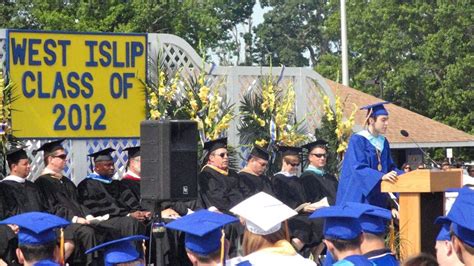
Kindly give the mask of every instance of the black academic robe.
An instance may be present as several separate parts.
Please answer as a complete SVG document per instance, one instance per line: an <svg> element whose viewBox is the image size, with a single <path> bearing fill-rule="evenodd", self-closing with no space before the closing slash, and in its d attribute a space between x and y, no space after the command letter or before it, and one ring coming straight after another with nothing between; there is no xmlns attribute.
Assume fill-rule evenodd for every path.
<svg viewBox="0 0 474 266"><path fill-rule="evenodd" d="M259 176L246 172L242 171L238 173L239 179L239 186L244 199L246 199L260 192L264 192L273 196L275 196L272 185L271 181L268 177L263 175Z"/></svg>
<svg viewBox="0 0 474 266"><path fill-rule="evenodd" d="M121 187L122 193L126 195L133 196L135 200L131 202L135 202L136 201L141 203L140 180L136 178L125 175L119 182ZM172 208L174 210L181 216L187 215L188 208L192 210L196 210L201 208L196 200L191 200L189 201L166 201L161 204L162 209ZM128 193L124 190L130 190L131 193ZM130 202L129 200L125 200L125 202ZM144 210L143 205L141 210Z"/></svg>
<svg viewBox="0 0 474 266"><path fill-rule="evenodd" d="M55 178L50 174L45 174L38 177L35 181L51 213L70 221L72 221L74 216L85 218L90 212L87 208L80 204L76 187L74 183L71 180L64 176L60 178ZM88 265L93 262L93 260L97 258L97 254L84 255L84 252L98 244L104 234L104 233L94 229L94 226L73 223L65 228L65 239L73 240L78 243L77 247L72 255L68 260L69 261L76 264L80 263Z"/></svg>
<svg viewBox="0 0 474 266"><path fill-rule="evenodd" d="M48 211L47 205L38 188L33 182L27 180L23 183L18 182L9 180L3 180L0 184L0 192L3 196L3 200L4 200L2 217L0 217L2 220L9 217L27 212L34 212L32 211L44 212Z"/></svg>
<svg viewBox="0 0 474 266"><path fill-rule="evenodd" d="M90 178L86 178L80 182L77 189L79 196L80 203L89 209L93 216L102 216L108 214L111 216L108 220L100 222L97 226L102 229L106 230L111 235L111 240L114 239L127 236L145 233L145 224L129 216L130 213L141 210L140 204L136 200L129 189L123 190L118 180L111 180L111 182L105 182Z"/></svg>
<svg viewBox="0 0 474 266"><path fill-rule="evenodd" d="M272 179L273 189L274 189L276 198L278 199L293 209L297 207L301 204L306 202L305 200L306 198L304 189L301 184L297 176L288 177L282 174L277 173Z"/></svg>
<svg viewBox="0 0 474 266"><path fill-rule="evenodd" d="M327 197L328 201L331 206L335 205L338 183L338 181L335 176L330 174L321 175L309 170L305 170L302 174L299 179L305 191L306 199L305 201L313 203Z"/></svg>
<svg viewBox="0 0 474 266"><path fill-rule="evenodd" d="M59 179L54 177L50 174L45 174L38 177L35 182L46 200L48 208L56 215L70 221L72 220L74 216L85 218L90 213L89 210L79 202L79 196L75 184L71 180L64 176Z"/></svg>
<svg viewBox="0 0 474 266"><path fill-rule="evenodd" d="M278 173L272 178L272 182L276 197L278 199L293 209L306 202L306 197L305 190L297 176L292 176L290 177L280 173ZM290 231L290 236L293 238L297 238L304 242L307 246L313 246L319 244L322 240L322 224L323 220L321 219L310 220L308 217L310 213L305 213L300 211L300 213L288 220L288 224Z"/></svg>
<svg viewBox="0 0 474 266"><path fill-rule="evenodd" d="M91 212L95 216L100 216L108 214L112 217L121 217L126 216L130 213L141 209L140 203L136 199L130 189L123 189L118 180L113 180L109 183L103 182L90 178L83 179L77 187L80 200Z"/></svg>
<svg viewBox="0 0 474 266"><path fill-rule="evenodd" d="M244 199L239 188L239 177L235 171L229 170L227 175L225 175L208 166L205 166L198 177L199 190L203 201L207 208L213 206L223 212L228 213L230 209L239 203Z"/></svg>

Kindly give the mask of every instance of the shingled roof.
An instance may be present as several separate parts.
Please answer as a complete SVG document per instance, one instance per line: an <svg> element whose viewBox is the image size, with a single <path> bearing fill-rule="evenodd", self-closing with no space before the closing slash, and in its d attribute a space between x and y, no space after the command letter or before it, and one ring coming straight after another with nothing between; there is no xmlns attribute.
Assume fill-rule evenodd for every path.
<svg viewBox="0 0 474 266"><path fill-rule="evenodd" d="M422 147L470 147L474 146L474 136L444 124L401 107L394 104L390 104L385 106L390 115L389 126L385 135L388 139L392 148L415 148L416 146L410 139L414 141ZM373 96L335 82L327 79L328 84L336 95L345 101L345 105L344 112L345 116L349 116L353 109L352 103L356 104L358 108L370 104L382 101L383 100ZM356 113L354 130L357 131L363 128L366 112L360 110ZM403 129L410 133L409 138L403 137L399 132Z"/></svg>

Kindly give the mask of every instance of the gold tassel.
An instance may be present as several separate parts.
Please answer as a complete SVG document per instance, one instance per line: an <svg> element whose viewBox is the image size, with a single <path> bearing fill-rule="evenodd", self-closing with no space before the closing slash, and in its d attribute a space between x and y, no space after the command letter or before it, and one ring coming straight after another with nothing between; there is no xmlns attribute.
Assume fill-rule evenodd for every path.
<svg viewBox="0 0 474 266"><path fill-rule="evenodd" d="M60 228L60 234L59 257L59 261L60 265L65 265L65 248L64 233L64 229L62 228Z"/></svg>
<svg viewBox="0 0 474 266"><path fill-rule="evenodd" d="M222 235L220 241L221 247L220 254L220 258L221 264L225 266L225 233L224 229L221 229Z"/></svg>

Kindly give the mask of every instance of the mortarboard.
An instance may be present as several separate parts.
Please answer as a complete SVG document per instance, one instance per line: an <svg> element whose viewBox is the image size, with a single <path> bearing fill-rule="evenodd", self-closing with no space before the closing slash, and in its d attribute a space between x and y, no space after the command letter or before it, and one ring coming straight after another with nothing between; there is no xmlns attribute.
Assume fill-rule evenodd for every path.
<svg viewBox="0 0 474 266"><path fill-rule="evenodd" d="M300 147L282 146L278 146L278 150L281 154L284 158L284 156L293 155L299 156L302 150L302 148Z"/></svg>
<svg viewBox="0 0 474 266"><path fill-rule="evenodd" d="M342 205L338 205L319 209L314 212L309 217L310 219L319 218L325 218L324 226L323 230L324 236L329 238L349 240L354 239L362 233L362 229L359 221L359 217L368 209L367 207L359 206L358 207L346 204Z"/></svg>
<svg viewBox="0 0 474 266"><path fill-rule="evenodd" d="M292 209L279 200L264 192L260 192L246 199L234 207L229 211L245 219L246 221L246 227L248 231L258 235L267 235L278 231L281 227L281 223L291 217L297 215L297 212Z"/></svg>
<svg viewBox="0 0 474 266"><path fill-rule="evenodd" d="M56 241L57 235L54 229L62 227L65 227L71 223L66 220L51 214L39 212L29 212L10 217L0 222L0 224L15 224L19 226L18 241L20 245L38 245Z"/></svg>
<svg viewBox="0 0 474 266"><path fill-rule="evenodd" d="M364 232L375 234L382 234L386 232L386 222L392 218L391 212L388 210L380 207L367 204L361 203L348 202L347 205L357 208L367 208L365 212L360 216L359 220L361 227Z"/></svg>
<svg viewBox="0 0 474 266"><path fill-rule="evenodd" d="M474 212L474 191L468 187L463 187L459 192L458 196L452 206L447 216L443 217L438 217L435 223L445 223L450 220L452 230L456 236L464 242L473 247L474 247L474 216L472 215Z"/></svg>
<svg viewBox="0 0 474 266"><path fill-rule="evenodd" d="M167 228L184 232L185 232L185 247L198 254L205 255L211 254L221 247L221 241L223 234L221 230L225 225L236 222L239 220L232 216L224 214L212 212L205 210L200 210L164 225Z"/></svg>
<svg viewBox="0 0 474 266"><path fill-rule="evenodd" d="M268 161L270 156L268 152L260 146L254 145L254 146L250 154L250 156L256 157L262 159L266 161Z"/></svg>
<svg viewBox="0 0 474 266"><path fill-rule="evenodd" d="M64 148L61 144L65 139L60 139L45 143L36 150L34 151L34 155L35 154L40 151L44 151L44 155L45 157L48 156L53 153L57 150L61 149L65 149Z"/></svg>
<svg viewBox="0 0 474 266"><path fill-rule="evenodd" d="M313 142L308 143L302 146L302 148L304 148L308 150L308 152L310 152L316 147L327 147L328 142L322 139L320 139Z"/></svg>
<svg viewBox="0 0 474 266"><path fill-rule="evenodd" d="M13 147L7 151L7 162L12 163L18 163L19 160L24 159L28 159L28 156L26 152L23 148L24 147Z"/></svg>
<svg viewBox="0 0 474 266"><path fill-rule="evenodd" d="M140 255L132 241L146 240L150 238L140 235L135 235L111 241L101 244L86 251L85 254L88 254L95 251L100 250L104 250L104 265L106 266L113 265L121 263L131 262L139 259Z"/></svg>
<svg viewBox="0 0 474 266"><path fill-rule="evenodd" d="M140 156L140 146L136 146L134 147L128 147L123 150L126 151L127 151L129 160L130 158L134 158Z"/></svg>
<svg viewBox="0 0 474 266"><path fill-rule="evenodd" d="M94 162L105 161L113 161L113 157L109 154L112 152L116 150L112 148L107 148L105 149L104 149L88 155L90 157L92 157Z"/></svg>
<svg viewBox="0 0 474 266"><path fill-rule="evenodd" d="M360 110L368 110L368 117L376 117L382 115L388 115L388 112L383 105L391 103L387 101L382 101L384 102L381 102L365 106L360 108Z"/></svg>
<svg viewBox="0 0 474 266"><path fill-rule="evenodd" d="M450 223L448 222L443 222L442 226L436 238L436 241L449 241L451 240L450 229Z"/></svg>
<svg viewBox="0 0 474 266"><path fill-rule="evenodd" d="M203 149L208 151L209 154L214 151L220 148L227 148L227 139L226 137L224 138L220 138L213 140L208 141L204 143L204 145Z"/></svg>

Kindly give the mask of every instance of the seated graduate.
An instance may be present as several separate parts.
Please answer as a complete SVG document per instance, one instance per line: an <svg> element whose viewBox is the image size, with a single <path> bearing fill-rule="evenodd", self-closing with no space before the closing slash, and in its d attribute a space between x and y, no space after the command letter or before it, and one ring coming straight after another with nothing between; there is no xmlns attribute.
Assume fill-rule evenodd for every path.
<svg viewBox="0 0 474 266"><path fill-rule="evenodd" d="M245 222L246 228L244 233L242 247L245 257L232 259L232 263L242 263L240 265L316 265L313 261L304 258L298 254L289 241L289 235L287 231L286 220L291 217L295 216L297 213L282 202L264 192L260 192L242 202L231 209L231 212L241 217ZM282 228L282 222L286 225Z"/></svg>
<svg viewBox="0 0 474 266"><path fill-rule="evenodd" d="M355 207L344 204L342 205L327 207L315 211L310 217L310 219L319 218L325 218L323 231L324 237L324 241L335 262L333 265L359 265L376 265L370 261L363 255L360 247L364 237L362 233L362 229L358 219L367 209L363 207Z"/></svg>
<svg viewBox="0 0 474 266"><path fill-rule="evenodd" d="M371 205L365 204L352 203L348 202L348 205L367 207L367 210L363 213L359 219L364 237L361 246L362 254L377 265L397 266L400 264L391 250L385 246L385 239L387 231L387 225L391 218L391 212L386 209Z"/></svg>
<svg viewBox="0 0 474 266"><path fill-rule="evenodd" d="M112 177L115 172L114 162L110 153L115 149L108 148L89 155L93 158L94 166L94 172L90 174L83 180L79 184L77 188L81 203L89 209L93 216L105 216L109 218L104 221L99 223L101 227L107 229L108 233L112 233L111 237L115 239L131 235L144 234L145 230L145 226L142 222L151 216L150 212L141 211L139 202L135 202L133 197L127 197L124 193L120 191L120 186L117 180L112 180ZM124 197L131 202L123 202ZM134 208L130 208L133 204Z"/></svg>
<svg viewBox="0 0 474 266"><path fill-rule="evenodd" d="M291 218L288 222L291 240L292 243L299 252L307 244L309 248L322 241L321 229L315 230L312 228L322 228L322 220L309 221L306 217L315 210L306 203L306 200L305 191L297 175L298 173L302 148L298 147L282 146L277 146L282 160L282 167L280 172L276 173L272 179L272 183L275 194L275 197L291 208L297 210L300 214ZM301 210L297 209L304 206Z"/></svg>
<svg viewBox="0 0 474 266"><path fill-rule="evenodd" d="M218 139L209 141L204 144L204 150L208 153L205 157L205 164L198 176L198 185L201 198L206 208L213 206L223 213L228 213L229 209L243 200L243 196L240 191L239 186L239 178L236 172L229 168L229 162L227 146L227 138L220 138Z"/></svg>
<svg viewBox="0 0 474 266"><path fill-rule="evenodd" d="M206 265L210 266L219 265L223 265L227 254L225 236L223 228L225 225L238 222L238 219L229 215L212 212L205 210L200 210L196 212L169 223L165 226L169 229L181 231L185 233L185 246L187 255L193 266L197 266Z"/></svg>
<svg viewBox="0 0 474 266"><path fill-rule="evenodd" d="M474 190L468 187L463 187L459 192L458 196L452 206L447 216L438 218L437 221L442 223L451 222L451 231L452 235L451 239L453 244L454 250L460 261L466 265L474 265L474 215L473 217L474 209Z"/></svg>
<svg viewBox="0 0 474 266"><path fill-rule="evenodd" d="M436 257L437 261L440 266L460 266L465 265L459 259L454 249L453 244L451 240L450 229L451 224L449 221L445 221L442 226L438 235L437 235L435 247L436 251Z"/></svg>
<svg viewBox="0 0 474 266"><path fill-rule="evenodd" d="M85 252L88 254L98 251L103 252L104 264L106 266L134 265L147 265L145 262L144 250L138 251L133 242L137 241L141 241L148 240L148 237L140 235L135 235L119 239L110 241L99 245L90 249ZM144 247L144 243L142 246Z"/></svg>
<svg viewBox="0 0 474 266"><path fill-rule="evenodd" d="M267 194L274 195L273 188L269 177L264 174L266 170L268 163L269 158L269 154L264 148L254 145L254 146L247 160L247 165L238 173L239 177L240 184L240 188L244 198L247 198L259 192L266 192Z"/></svg>
<svg viewBox="0 0 474 266"><path fill-rule="evenodd" d="M59 217L50 214L38 212L29 212L10 217L0 222L0 224L14 224L19 227L18 238L18 248L16 252L19 262L27 266L32 265L64 265L64 254L61 254L61 251L57 244L57 235L56 228L62 228L70 224L69 222Z"/></svg>
<svg viewBox="0 0 474 266"><path fill-rule="evenodd" d="M43 159L45 167L40 176L34 181L46 202L49 212L72 222L65 230L65 237L68 262L72 264L90 265L97 256L93 254L86 256L83 255L84 251L91 248L98 243L97 236L98 232L90 225L90 221L85 217L90 217L90 211L80 203L78 193L75 185L70 179L63 175L63 171L66 165L67 154L64 148L61 144L65 139L61 139L46 143L36 150L35 153L43 151ZM73 252L69 259L70 251L69 246L71 242L76 244Z"/></svg>

